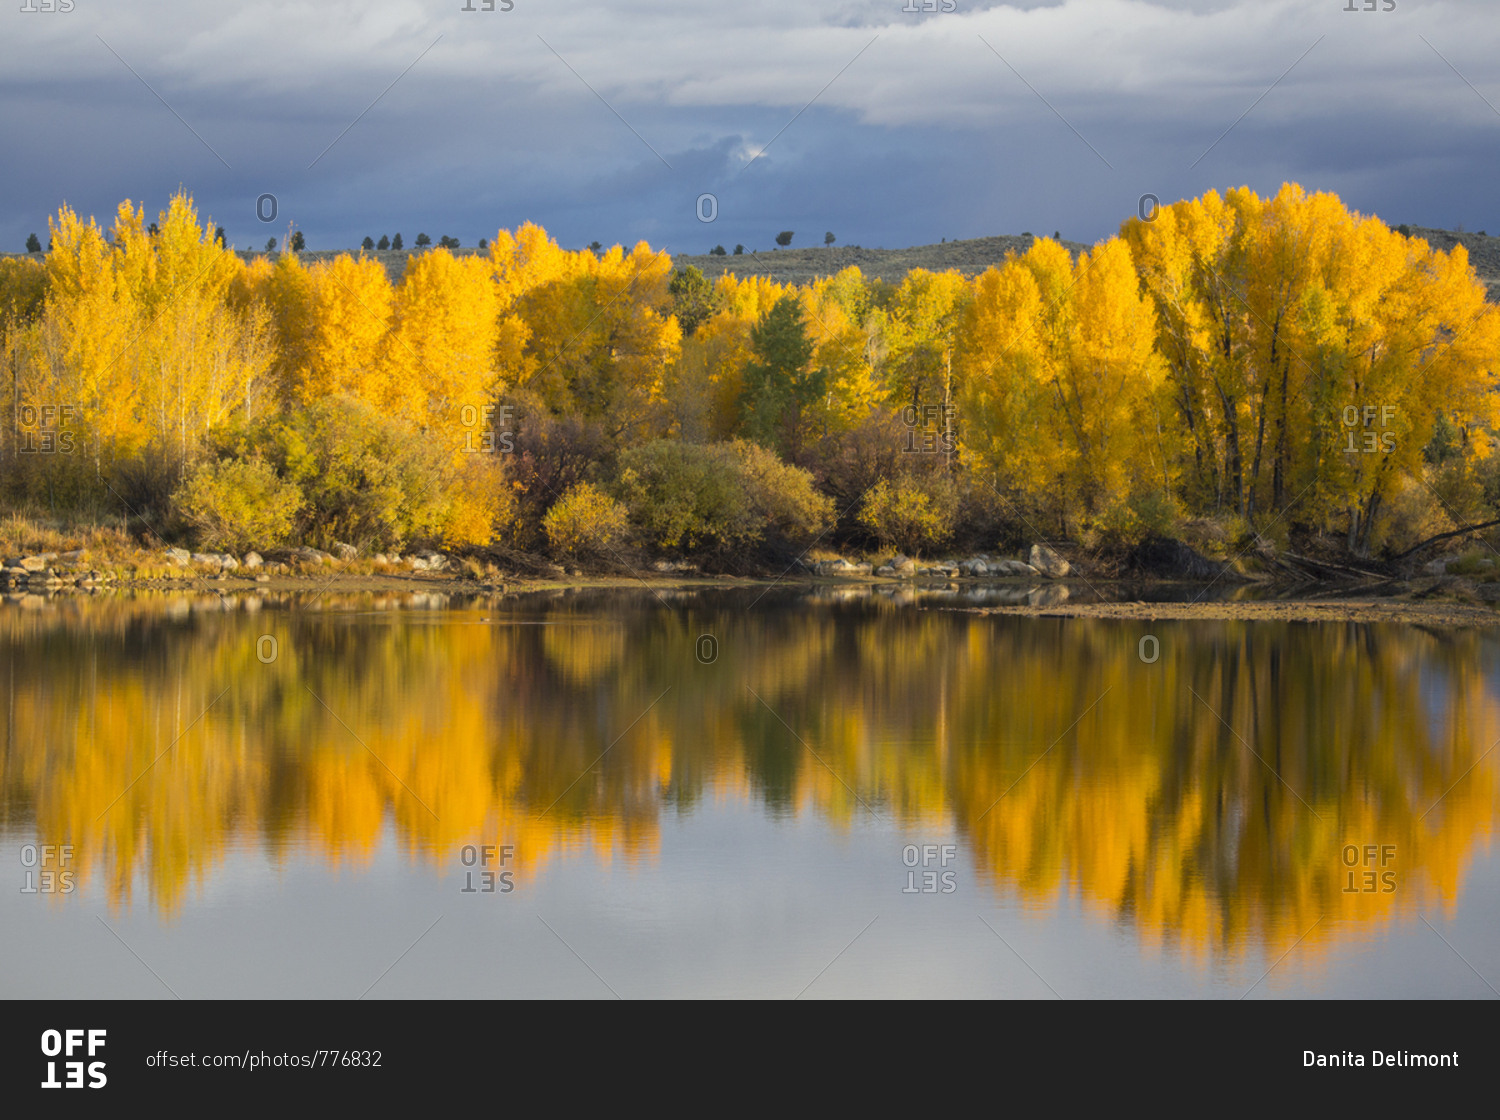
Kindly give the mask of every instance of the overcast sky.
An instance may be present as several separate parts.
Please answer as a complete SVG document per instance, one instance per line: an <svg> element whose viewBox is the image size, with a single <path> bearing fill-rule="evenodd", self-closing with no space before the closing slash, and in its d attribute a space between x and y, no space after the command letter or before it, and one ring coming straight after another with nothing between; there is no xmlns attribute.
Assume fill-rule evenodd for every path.
<svg viewBox="0 0 1500 1120"><path fill-rule="evenodd" d="M456 235L464 245L532 219L568 246L646 240L675 252L704 252L717 243L769 250L777 230L796 230L794 245L820 243L828 230L843 244L890 247L1029 230L1089 242L1111 235L1149 193L1165 202L1244 184L1268 194L1288 180L1339 193L1352 207L1396 223L1500 229L1500 12L1491 1L1315 0L1074 0L981 5L959 0L769 0L729 5L700 0L492 0L365 0L355 3L10 0L0 18L0 250L17 251L64 201L106 224L125 197L158 211L180 184L240 247L259 246L295 221L312 249L354 247L365 234ZM276 221L257 220L256 199L275 195Z"/></svg>

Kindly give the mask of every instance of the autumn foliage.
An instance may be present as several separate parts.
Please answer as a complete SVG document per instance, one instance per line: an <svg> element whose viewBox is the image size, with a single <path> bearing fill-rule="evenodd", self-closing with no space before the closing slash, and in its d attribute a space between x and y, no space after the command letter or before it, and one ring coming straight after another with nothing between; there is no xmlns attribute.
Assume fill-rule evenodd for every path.
<svg viewBox="0 0 1500 1120"><path fill-rule="evenodd" d="M534 224L496 233L482 253L436 248L411 257L398 284L374 258L240 255L223 247L183 194L148 229L143 208L122 203L108 232L64 206L52 221L50 253L0 260L0 396L11 422L0 436L0 491L11 506L61 514L125 513L144 529L237 545L344 535L364 544L418 541L548 548L547 512L573 488L576 511L623 502L631 526L610 548L804 540L826 530L829 542L992 545L1001 530L1128 540L1210 516L1272 534L1296 528L1341 536L1356 553L1403 544L1493 513L1498 487L1491 451L1500 327L1461 246L1446 254L1345 207L1337 197L1288 185L1270 199L1244 188L1171 204L1075 257L1050 238L974 278L916 270L894 285L851 269L797 288L755 274L707 280L650 248L566 251ZM721 514L659 506L661 492L689 477Z"/></svg>

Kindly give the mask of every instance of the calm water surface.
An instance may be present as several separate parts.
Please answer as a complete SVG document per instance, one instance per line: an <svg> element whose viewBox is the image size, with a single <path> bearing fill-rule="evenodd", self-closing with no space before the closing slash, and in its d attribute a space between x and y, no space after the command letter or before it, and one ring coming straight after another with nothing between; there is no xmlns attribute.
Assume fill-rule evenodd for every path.
<svg viewBox="0 0 1500 1120"><path fill-rule="evenodd" d="M466 601L431 595L127 597L0 603L0 995L7 997L934 996L1495 997L1500 980L1500 865L1490 845L1500 805L1500 641L1489 633L1343 624L1101 621L966 615L952 597L756 590L590 592Z"/></svg>

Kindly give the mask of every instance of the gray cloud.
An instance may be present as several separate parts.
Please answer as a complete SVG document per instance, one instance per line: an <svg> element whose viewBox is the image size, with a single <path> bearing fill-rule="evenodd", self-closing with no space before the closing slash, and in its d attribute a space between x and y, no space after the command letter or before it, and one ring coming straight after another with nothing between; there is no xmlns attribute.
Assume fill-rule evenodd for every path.
<svg viewBox="0 0 1500 1120"><path fill-rule="evenodd" d="M259 244L295 219L316 247L341 247L382 232L457 234L467 243L530 218L569 244L642 238L700 252L715 243L767 246L776 229L836 230L841 241L891 246L946 237L1059 229L1085 241L1110 234L1148 190L1165 200L1244 184L1272 192L1286 179L1340 192L1352 206L1397 221L1500 226L1490 195L1500 100L1494 19L1480 2L1398 3L1395 11L1344 11L1347 0L1200 3L1087 0L903 12L927 0L810 5L780 1L722 8L669 0L619 6L514 0L514 11L462 13L464 3L252 4L222 11L174 1L0 16L1 247L13 249L64 200L105 220L126 196L158 209L180 184L242 244ZM269 190L282 204L275 230L254 221L254 198ZM720 196L719 220L707 226L694 219L694 199L706 190Z"/></svg>

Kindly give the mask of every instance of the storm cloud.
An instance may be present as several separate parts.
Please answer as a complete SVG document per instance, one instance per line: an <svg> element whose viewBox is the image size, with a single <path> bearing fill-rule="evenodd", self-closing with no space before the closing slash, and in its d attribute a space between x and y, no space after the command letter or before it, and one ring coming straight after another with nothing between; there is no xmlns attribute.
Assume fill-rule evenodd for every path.
<svg viewBox="0 0 1500 1120"><path fill-rule="evenodd" d="M241 246L257 246L295 222L312 248L354 247L364 235L456 235L464 245L531 219L569 245L646 241L698 253L718 243L768 250L778 229L796 229L798 246L834 230L840 243L887 247L1027 230L1089 241L1110 235L1148 193L1166 201L1241 185L1272 193L1286 180L1339 193L1351 207L1399 223L1500 229L1494 190L1500 129L1497 22L1486 3L1367 0L1202 3L1099 0L984 6L949 0L722 6L666 0L618 5L532 0L346 3L247 3L228 10L181 2L18 0L0 18L1 249L15 251L64 202L107 223L122 198L143 202L153 214L179 186ZM276 221L257 220L256 198L275 195Z"/></svg>

